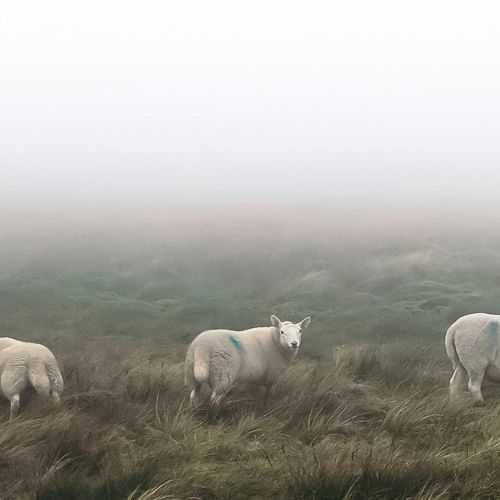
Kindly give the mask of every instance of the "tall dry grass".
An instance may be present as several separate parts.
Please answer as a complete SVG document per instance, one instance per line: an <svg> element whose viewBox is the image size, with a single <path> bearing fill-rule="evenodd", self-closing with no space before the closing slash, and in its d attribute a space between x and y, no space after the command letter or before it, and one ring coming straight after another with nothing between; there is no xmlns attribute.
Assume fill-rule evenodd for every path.
<svg viewBox="0 0 500 500"><path fill-rule="evenodd" d="M257 394L233 393L220 412L189 408L182 378L181 348L174 357L152 348L114 343L92 342L84 346L66 345L58 354L67 384L62 405L53 407L33 398L16 421L7 422L8 404L0 406L0 499L106 499L155 500L171 498L201 499L270 498L351 499L371 498L390 499L498 498L500 494L500 439L499 401L493 389L487 392L489 404L484 408L473 408L464 397L463 405L452 407L447 401L448 364L415 345L394 345L373 349L366 346L341 347L325 361L298 361L286 373L266 405Z"/></svg>

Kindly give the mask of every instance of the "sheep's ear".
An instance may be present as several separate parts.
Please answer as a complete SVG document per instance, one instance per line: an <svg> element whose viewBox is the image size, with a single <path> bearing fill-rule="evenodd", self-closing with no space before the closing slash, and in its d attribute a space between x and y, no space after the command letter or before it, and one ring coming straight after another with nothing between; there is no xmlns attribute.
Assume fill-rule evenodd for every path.
<svg viewBox="0 0 500 500"><path fill-rule="evenodd" d="M282 323L280 319L276 316L275 315L271 315L271 324L275 327L279 329L280 328Z"/></svg>
<svg viewBox="0 0 500 500"><path fill-rule="evenodd" d="M311 322L311 317L308 316L299 323L299 324L301 327L302 328L307 328Z"/></svg>

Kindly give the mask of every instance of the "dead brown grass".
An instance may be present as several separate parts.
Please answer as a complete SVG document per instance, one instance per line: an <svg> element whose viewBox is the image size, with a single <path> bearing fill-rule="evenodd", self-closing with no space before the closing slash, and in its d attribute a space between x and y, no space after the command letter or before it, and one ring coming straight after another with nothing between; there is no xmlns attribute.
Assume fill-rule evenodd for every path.
<svg viewBox="0 0 500 500"><path fill-rule="evenodd" d="M189 408L182 378L182 359L176 354L173 358L153 347L98 342L63 346L58 354L66 382L63 404L55 408L33 399L17 420L7 422L8 404L0 406L0 499L127 499L134 500L234 498L389 499L497 498L500 494L500 448L498 414L499 402L491 389L486 408L451 407L447 400L448 363L433 360L428 352L407 347L345 347L337 351L331 361L301 361L292 366L274 390L273 399L266 405L254 394L233 394L223 409L217 413Z"/></svg>

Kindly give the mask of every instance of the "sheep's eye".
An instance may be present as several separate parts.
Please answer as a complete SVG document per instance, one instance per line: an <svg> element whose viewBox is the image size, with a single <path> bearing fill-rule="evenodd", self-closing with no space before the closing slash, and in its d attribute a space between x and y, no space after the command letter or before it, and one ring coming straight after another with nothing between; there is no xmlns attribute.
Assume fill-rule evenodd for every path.
<svg viewBox="0 0 500 500"><path fill-rule="evenodd" d="M286 333L282 330L279 332L282 334Z"/></svg>

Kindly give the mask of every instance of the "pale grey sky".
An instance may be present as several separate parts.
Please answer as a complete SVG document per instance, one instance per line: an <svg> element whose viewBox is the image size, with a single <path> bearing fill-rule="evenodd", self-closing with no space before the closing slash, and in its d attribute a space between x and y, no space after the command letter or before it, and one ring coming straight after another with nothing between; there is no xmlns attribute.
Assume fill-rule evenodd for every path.
<svg viewBox="0 0 500 500"><path fill-rule="evenodd" d="M49 1L3 2L0 22L0 195L142 195L248 198L256 194L277 199L382 196L496 196L500 177L500 7L497 1L298 1L114 1L59 2Z"/></svg>

